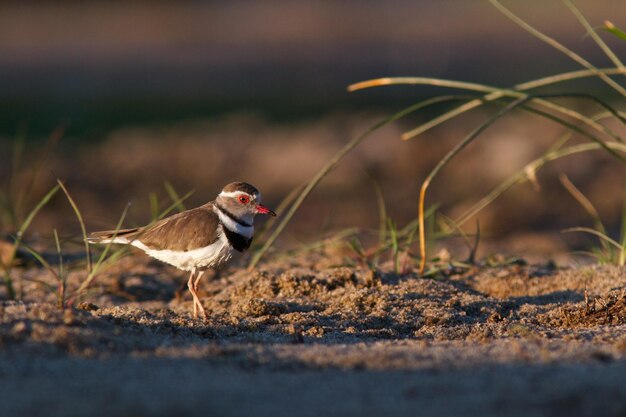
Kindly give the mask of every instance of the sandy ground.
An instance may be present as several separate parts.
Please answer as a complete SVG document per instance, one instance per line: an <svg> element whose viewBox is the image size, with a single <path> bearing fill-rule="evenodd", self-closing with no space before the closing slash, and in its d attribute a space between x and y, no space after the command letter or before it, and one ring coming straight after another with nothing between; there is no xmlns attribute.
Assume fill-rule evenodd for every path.
<svg viewBox="0 0 626 417"><path fill-rule="evenodd" d="M123 415L128 416L263 415L479 415L483 416L574 415L624 415L626 408L626 272L623 268L594 266L571 268L527 265L518 261L489 266L445 267L428 277L394 274L384 263L375 273L322 250L303 256L269 262L252 274L236 265L215 278L205 277L201 299L210 316L206 321L191 318L187 293L181 303L173 297L184 277L174 270L138 255L125 258L98 277L88 297L73 309L60 310L54 305L55 296L35 280L52 282L46 272L33 266L14 270L16 284L24 278L24 301L4 301L0 310L0 399L1 416ZM78 270L70 275L70 293L85 275Z"/></svg>

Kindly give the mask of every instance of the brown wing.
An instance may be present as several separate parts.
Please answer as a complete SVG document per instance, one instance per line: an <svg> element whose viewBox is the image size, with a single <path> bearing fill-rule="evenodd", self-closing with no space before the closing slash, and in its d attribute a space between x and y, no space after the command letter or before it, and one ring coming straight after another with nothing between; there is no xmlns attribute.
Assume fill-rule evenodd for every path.
<svg viewBox="0 0 626 417"><path fill-rule="evenodd" d="M218 229L219 219L213 210L211 204L209 204L168 217L144 229L140 229L135 236L131 237L139 241L151 249L163 250L164 249L181 251L185 251L207 246L217 241L218 237L217 231Z"/></svg>

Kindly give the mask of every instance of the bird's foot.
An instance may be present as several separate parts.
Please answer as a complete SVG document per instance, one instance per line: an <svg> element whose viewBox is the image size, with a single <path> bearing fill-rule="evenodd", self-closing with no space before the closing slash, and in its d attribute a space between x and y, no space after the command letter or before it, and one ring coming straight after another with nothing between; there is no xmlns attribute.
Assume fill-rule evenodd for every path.
<svg viewBox="0 0 626 417"><path fill-rule="evenodd" d="M205 320L209 317L208 316L204 308L200 302L199 300L194 300L194 305L193 318L196 319L200 319Z"/></svg>
<svg viewBox="0 0 626 417"><path fill-rule="evenodd" d="M199 312L199 318L202 320L206 320L208 317L206 312L203 306L199 303L198 302Z"/></svg>

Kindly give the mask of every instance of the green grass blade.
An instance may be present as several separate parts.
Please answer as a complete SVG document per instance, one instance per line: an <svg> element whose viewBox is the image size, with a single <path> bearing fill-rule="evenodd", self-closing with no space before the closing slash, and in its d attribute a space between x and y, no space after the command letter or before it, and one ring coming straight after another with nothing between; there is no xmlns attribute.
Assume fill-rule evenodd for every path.
<svg viewBox="0 0 626 417"><path fill-rule="evenodd" d="M303 253L305 253L322 248L329 244L336 244L344 240L348 240L349 245L349 239L359 233L359 228L352 227L340 231L330 236L308 244L305 244L295 249L291 249L275 255L275 259L279 260L293 257Z"/></svg>
<svg viewBox="0 0 626 417"><path fill-rule="evenodd" d="M77 205L62 181L59 179L57 179L57 183L64 193L72 208L79 222L85 248L85 254L87 259L87 263L88 273L91 272L92 266L91 253L89 245L87 241L87 234L85 224L81 213Z"/></svg>
<svg viewBox="0 0 626 417"><path fill-rule="evenodd" d="M149 204L151 216L151 221L153 222L157 220L159 215L160 209L158 201L158 198L155 192L150 192L148 196L149 200Z"/></svg>
<svg viewBox="0 0 626 417"><path fill-rule="evenodd" d="M350 238L352 239L348 239L348 246L363 263L367 259L367 255L366 254L362 244L358 238L354 237Z"/></svg>
<svg viewBox="0 0 626 417"><path fill-rule="evenodd" d="M544 87L560 83L588 77L596 77L598 72L607 75L622 75L626 74L626 68L599 68L594 70L585 69L561 73L548 76L518 84L514 88L515 90L522 91Z"/></svg>
<svg viewBox="0 0 626 417"><path fill-rule="evenodd" d="M34 257L57 281L57 286L55 287L42 280L34 279L29 280L43 286L52 293L56 295L58 301L57 303L59 308L63 308L64 304L65 286L65 279L60 269L58 274L54 269L43 257L40 253L28 245L23 243L22 247ZM55 228L54 232L57 243L58 241L58 236Z"/></svg>
<svg viewBox="0 0 626 417"><path fill-rule="evenodd" d="M461 226L476 215L501 195L516 184L524 182L528 180L528 172L536 172L549 162L572 155L601 149L600 145L596 143L585 143L561 149L554 150L545 154L526 165L497 186L484 197L471 207L455 220L455 223ZM610 142L606 145L620 151L626 154L626 145L615 142Z"/></svg>
<svg viewBox="0 0 626 417"><path fill-rule="evenodd" d="M609 114L617 119L621 123L626 126L626 116L618 111L617 109L610 105L605 101L591 94L581 93L561 93L557 94L547 94L533 95L534 98L576 98L588 100L593 102L599 105L609 112ZM616 135L615 135L614 139L622 139ZM590 120L597 121L597 119L593 118Z"/></svg>
<svg viewBox="0 0 626 417"><path fill-rule="evenodd" d="M289 210L282 218L278 225L265 243L253 256L248 268L253 269L262 258L289 222L302 203L319 183L343 158L346 155L363 141L367 137L373 132L386 125L394 122L409 114L421 109L432 105L457 99L457 96L447 97L446 96L433 98L419 102L400 111L382 120L351 140L338 152L317 172L300 193Z"/></svg>
<svg viewBox="0 0 626 417"><path fill-rule="evenodd" d="M398 240L397 229L395 224L391 218L388 218L387 223L387 227L389 232L391 243L392 258L394 267L394 272L398 275L400 271L399 256L399 245Z"/></svg>
<svg viewBox="0 0 626 417"><path fill-rule="evenodd" d="M104 251L101 254L92 270L88 274L85 280L81 284L77 290L75 296L81 295L85 289L89 286L99 271L101 266L105 259L113 244L111 241L105 247ZM111 240L114 240L120 230L129 208L131 204L127 204L117 224Z"/></svg>
<svg viewBox="0 0 626 417"><path fill-rule="evenodd" d="M602 222L599 214L596 209L591 202L569 179L566 175L562 173L559 177L561 183L570 194L581 206L587 213L591 218L594 224L595 229L602 234L606 234L606 230Z"/></svg>
<svg viewBox="0 0 626 417"><path fill-rule="evenodd" d="M453 219L441 214L440 213L440 217L448 229L456 232L461 237L468 248L469 252L468 258L468 263L473 264L475 263L475 257L478 247L480 239L480 230L479 225L477 219L477 233L476 231L474 242L471 241L468 235ZM449 236L453 236L453 232L448 232Z"/></svg>
<svg viewBox="0 0 626 417"><path fill-rule="evenodd" d="M617 27L611 22L607 20L604 24L603 29L617 37L623 40L626 40L626 32L623 31Z"/></svg>
<svg viewBox="0 0 626 417"><path fill-rule="evenodd" d="M185 211L186 209L185 205L173 186L169 181L165 181L164 184L166 191L171 199L175 205L176 209L180 212Z"/></svg>
<svg viewBox="0 0 626 417"><path fill-rule="evenodd" d="M626 164L626 157L615 151L615 149L599 138L582 129L576 125L546 112L539 110L529 106L522 106L523 110L536 114L553 121L569 129L570 131L578 133L584 137L598 144L601 148L621 162ZM617 137L615 142L622 143L625 141L621 137Z"/></svg>
<svg viewBox="0 0 626 417"><path fill-rule="evenodd" d="M50 263L45 260L41 254L29 245L25 243L22 243L22 248L28 252L38 262L58 281L60 279L59 275L50 264Z"/></svg>
<svg viewBox="0 0 626 417"><path fill-rule="evenodd" d="M183 196L184 197L178 198L169 206L157 216L157 220L159 220L165 217L175 209L192 195L195 193L195 190L192 190L188 192Z"/></svg>
<svg viewBox="0 0 626 417"><path fill-rule="evenodd" d="M496 121L509 112L515 109L528 101L528 97L521 97L516 100L508 104L494 115L489 118L469 134L441 159L435 167L426 178L425 182L430 183L432 180L445 165L455 156L470 143L478 137L479 135Z"/></svg>
<svg viewBox="0 0 626 417"><path fill-rule="evenodd" d="M376 86L367 84L376 82L376 85L390 85L401 84L416 85L420 84L424 85L437 86L452 88L458 88L481 92L494 93L487 96L490 100L499 99L505 97L516 99L528 99L535 103L539 104L546 108L576 119L584 123L590 127L598 131L607 134L617 141L622 139L610 129L603 125L598 123L591 119L576 111L541 98L535 97L525 93L509 89L503 89L487 85L474 83L468 83L452 80L424 77L399 77L397 78L389 78L367 81L353 85L354 90ZM408 140L418 135L423 132L423 124L414 129L405 133L401 136L403 140ZM469 102L456 109L451 112L460 112L469 110L465 105L469 106L473 102ZM483 104L480 99L478 105Z"/></svg>
<svg viewBox="0 0 626 417"><path fill-rule="evenodd" d="M607 235L606 230L596 209L591 202L569 179L564 173L559 175L560 182L569 193L581 206L591 218L594 225L595 230L604 235ZM604 240L600 240L604 250L610 252L610 256L612 257L612 248L608 246Z"/></svg>
<svg viewBox="0 0 626 417"><path fill-rule="evenodd" d="M596 43L615 65L615 66L621 68L625 68L621 61L602 39L590 24L574 3L570 0L563 0L566 5L579 21L581 24Z"/></svg>
<svg viewBox="0 0 626 417"><path fill-rule="evenodd" d="M378 263L378 256L380 249L385 245L387 233L386 227L387 225L387 213L386 206L382 190L377 182L372 178L371 181L375 191L379 215L379 220L378 241L379 239L378 247L375 258L373 259L373 263L376 264Z"/></svg>
<svg viewBox="0 0 626 417"><path fill-rule="evenodd" d="M475 129L461 141L441 159L425 179L421 187L420 192L418 206L418 210L420 237L420 273L424 273L426 258L426 242L425 219L424 213L426 192L430 184L441 169L470 143L476 139L481 133L506 114L528 101L528 97L520 97L500 110L494 115L489 118Z"/></svg>
<svg viewBox="0 0 626 417"><path fill-rule="evenodd" d="M18 232L17 238L19 243L23 234L28 228L34 218L38 213L50 200L56 193L59 190L60 186L56 185L42 198L28 215L24 222L22 224Z"/></svg>
<svg viewBox="0 0 626 417"><path fill-rule="evenodd" d="M7 265L2 264L4 272L4 283L7 290L8 298L13 299L15 295L10 274L15 257L18 250L22 244L23 235L30 225L32 221L37 214L49 201L56 193L60 187L57 185L50 190L37 204L31 211L21 225L15 237L15 241L12 249L8 257Z"/></svg>
<svg viewBox="0 0 626 417"><path fill-rule="evenodd" d="M619 256L619 260L618 265L623 266L626 262L626 188L624 191L624 200L622 203L622 225L620 233L620 242L622 249Z"/></svg>
<svg viewBox="0 0 626 417"><path fill-rule="evenodd" d="M407 136L414 137L451 119L486 103L504 98L505 94L501 91L496 91L479 98L469 101L442 114L418 126L409 133L407 131ZM577 71L563 73L545 77L515 85L512 90L521 92L558 83L586 77L596 76L597 71L586 70L579 70ZM348 91L356 91L361 89L396 84L397 78L387 78L369 80L350 85ZM596 70L605 74L626 74L626 69L614 68ZM400 79L416 79L412 77L403 77ZM422 84L431 85L427 81ZM426 78L422 78L422 80L429 80Z"/></svg>
<svg viewBox="0 0 626 417"><path fill-rule="evenodd" d="M66 277L64 268L64 264L62 251L61 247L60 242L56 228L53 230L56 248L58 254L59 260L58 287L57 298L58 302L57 303L59 308L64 308L65 304L66 282Z"/></svg>
<svg viewBox="0 0 626 417"><path fill-rule="evenodd" d="M278 219L280 215L296 198L302 190L306 187L306 183L297 186L292 189L282 200L278 205L274 211L277 213L277 217L270 216L262 225L257 231L255 226L255 238L253 242L256 241L262 242L265 235L273 226ZM262 246L254 243L253 244L254 249L258 249L258 246Z"/></svg>
<svg viewBox="0 0 626 417"><path fill-rule="evenodd" d="M61 278L64 277L64 264L60 242L56 228L55 229L54 227L53 232L55 243L55 245L57 252L59 260L59 275L57 275Z"/></svg>
<svg viewBox="0 0 626 417"><path fill-rule="evenodd" d="M601 233L594 229L586 227L576 227L572 228L564 229L564 232L581 232L591 234L595 236L621 251L622 247L619 243L605 234Z"/></svg>

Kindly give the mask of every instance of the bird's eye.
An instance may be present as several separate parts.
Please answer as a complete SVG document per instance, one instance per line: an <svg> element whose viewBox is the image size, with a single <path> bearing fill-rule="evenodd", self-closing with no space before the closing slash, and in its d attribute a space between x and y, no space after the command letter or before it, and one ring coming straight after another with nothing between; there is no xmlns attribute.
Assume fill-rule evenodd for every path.
<svg viewBox="0 0 626 417"><path fill-rule="evenodd" d="M243 204L247 204L249 201L249 197L242 195L243 196L239 196L238 201L239 199L239 202Z"/></svg>

